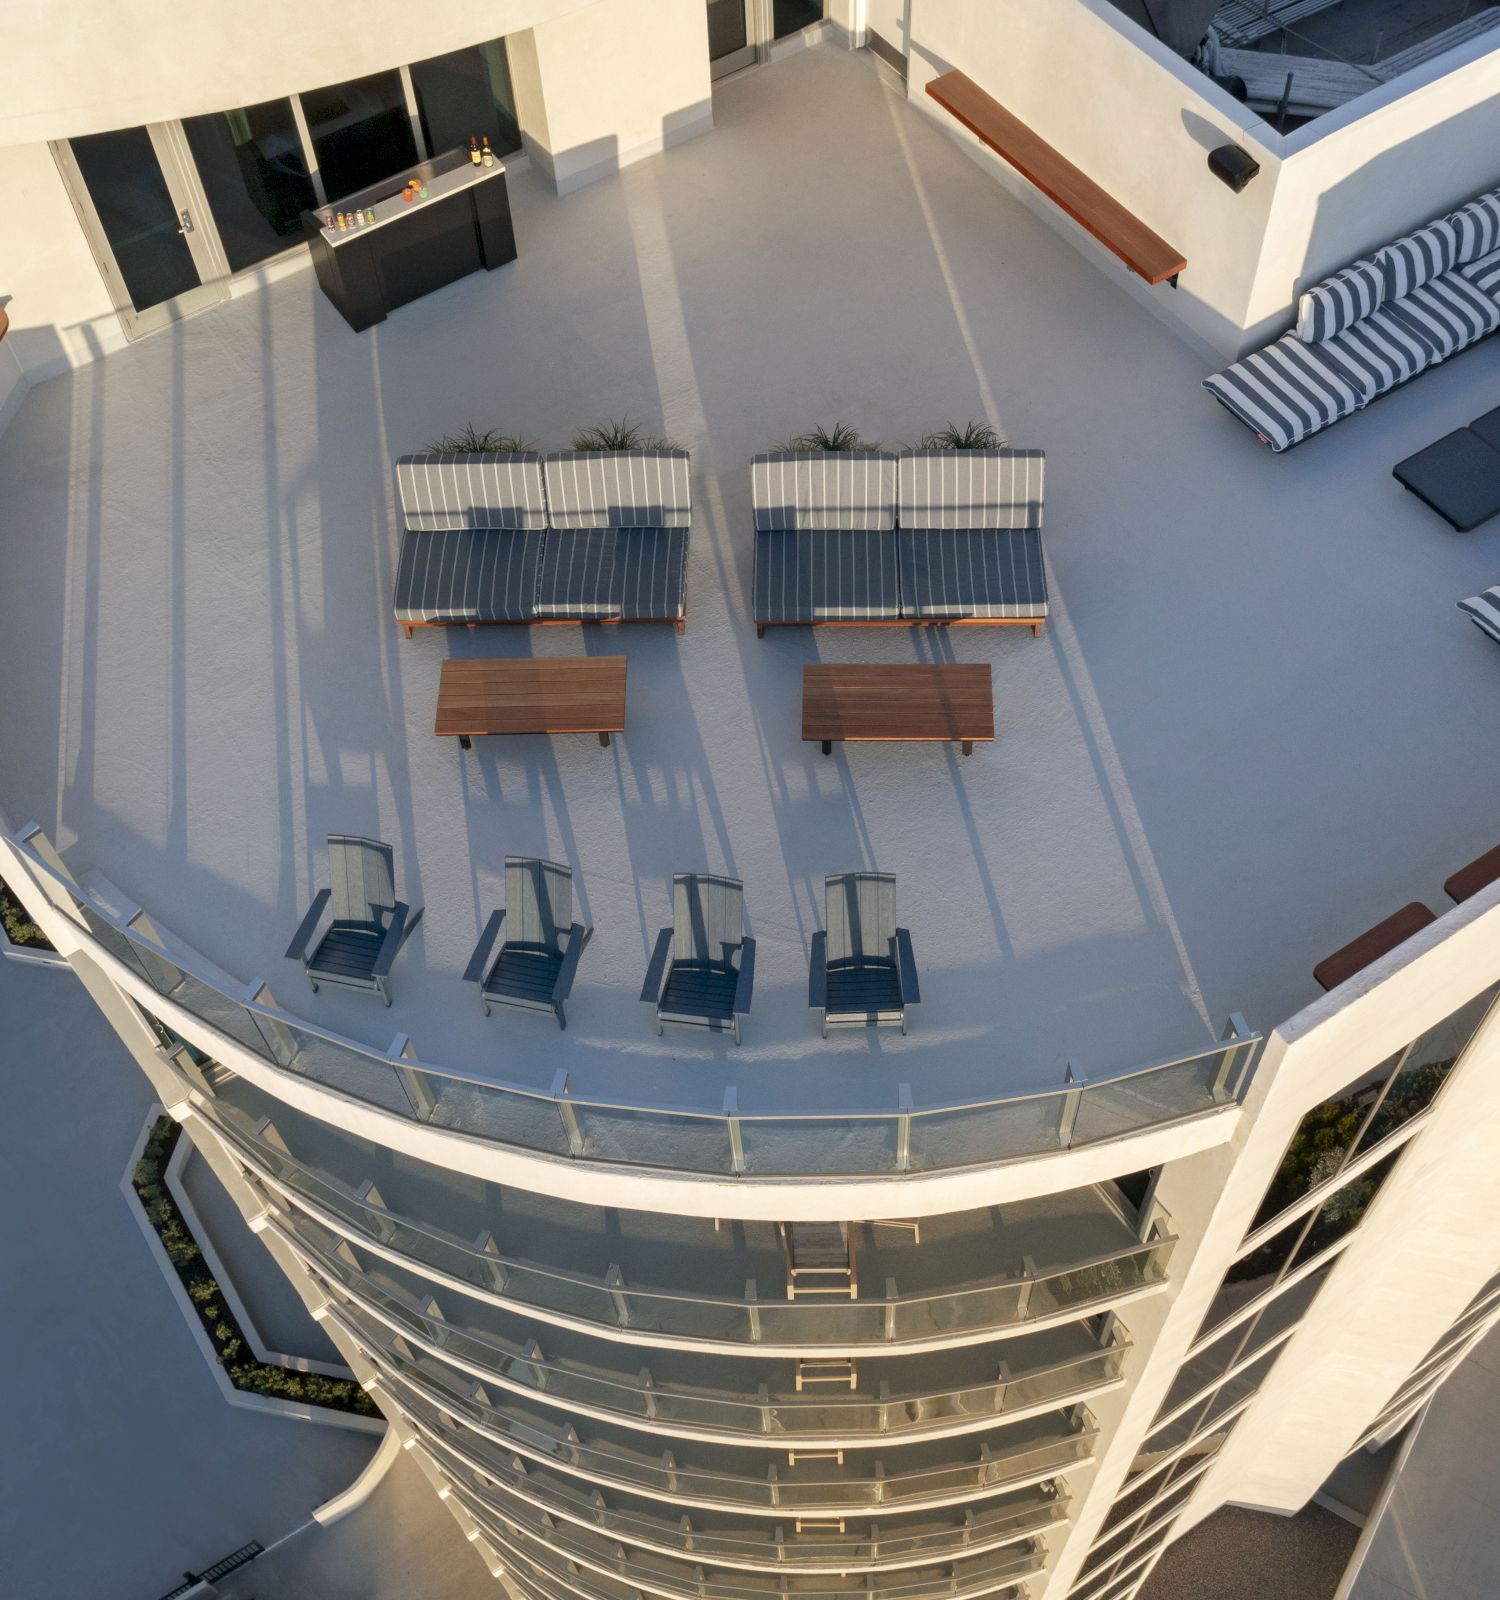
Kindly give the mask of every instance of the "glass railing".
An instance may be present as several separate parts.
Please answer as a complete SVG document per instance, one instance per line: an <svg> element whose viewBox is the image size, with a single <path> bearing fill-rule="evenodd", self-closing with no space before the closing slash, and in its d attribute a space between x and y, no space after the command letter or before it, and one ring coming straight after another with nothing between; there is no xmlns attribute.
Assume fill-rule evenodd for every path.
<svg viewBox="0 0 1500 1600"><path fill-rule="evenodd" d="M702 1600L778 1600L788 1595L807 1600L849 1600L849 1583L815 1575L788 1573L774 1578L747 1571L693 1568L687 1570L665 1558L653 1558L642 1551L622 1547L564 1522L551 1523L529 1506L502 1517L484 1500L474 1473L439 1447L428 1446L430 1457L437 1461L464 1508L499 1549L547 1569L574 1587L594 1573L608 1580L624 1581L646 1592ZM911 1569L863 1573L858 1592L893 1600L935 1600L992 1593L998 1585L1039 1570L1046 1554L1038 1543L1024 1550L972 1558L953 1569Z"/></svg>
<svg viewBox="0 0 1500 1600"><path fill-rule="evenodd" d="M954 1449L973 1451L973 1458L903 1470L845 1465L828 1455L805 1462L772 1461L760 1474L736 1473L669 1456L652 1458L578 1436L576 1426L558 1433L506 1402L506 1395L453 1388L450 1374L425 1363L420 1352L398 1350L389 1329L361 1317L356 1308L336 1303L330 1313L403 1404L413 1397L455 1418L486 1440L529 1459L579 1476L584 1482L667 1499L671 1503L720 1508L839 1514L886 1510L917 1510L1032 1483L1089 1461L1098 1430L1084 1406L974 1442L970 1436L959 1436Z"/></svg>
<svg viewBox="0 0 1500 1600"><path fill-rule="evenodd" d="M531 1395L544 1404L582 1408L664 1432L678 1428L801 1439L843 1439L866 1432L894 1438L1002 1416L1009 1412L1075 1399L1117 1379L1128 1347L1116 1322L1108 1345L1043 1368L1002 1376L984 1384L936 1392L834 1400L809 1396L761 1396L754 1400L657 1385L645 1375L628 1379L584 1370L519 1348L494 1333L459 1326L422 1309L310 1238L307 1227L274 1210L269 1223L318 1275L378 1322L480 1378Z"/></svg>
<svg viewBox="0 0 1500 1600"><path fill-rule="evenodd" d="M239 986L175 943L170 951L142 912L118 916L74 883L38 829L27 829L0 848L6 880L23 900L39 892L76 925L82 945L191 1017L273 1067L396 1115L541 1154L576 1160L727 1176L882 1176L987 1165L1096 1143L1203 1113L1237 1101L1262 1039L1233 1017L1223 1041L1154 1064L1000 1098L919 1107L909 1086L902 1086L895 1106L851 1106L817 1112L740 1110L734 1087L703 1106L668 1106L575 1095L562 1072L548 1090L424 1065L409 1043L399 1058L300 1021L273 1004L263 986ZM215 1055L210 1036L193 1042Z"/></svg>
<svg viewBox="0 0 1500 1600"><path fill-rule="evenodd" d="M388 1397L427 1441L484 1482L477 1492L503 1516L510 1517L519 1504L530 1517L542 1512L678 1560L713 1561L783 1572L862 1569L964 1558L1038 1534L1067 1517L1067 1500L1036 1495L1021 1505L958 1512L946 1525L886 1532L871 1524L869 1537L847 1536L837 1529L787 1536L785 1524L751 1519L731 1529L707 1527L677 1517L653 1516L631 1508L603 1505L591 1491L527 1467L488 1447L483 1439L444 1420L436 1409L420 1402L412 1407Z"/></svg>
<svg viewBox="0 0 1500 1600"><path fill-rule="evenodd" d="M1111 1303L1164 1280L1175 1238L1157 1237L1056 1271L925 1295L876 1297L844 1302L723 1297L627 1284L619 1273L607 1282L479 1248L387 1210L258 1137L247 1115L222 1102L209 1113L214 1125L248 1166L324 1227L383 1248L440 1280L490 1300L556 1314L560 1320L600 1324L644 1335L807 1348L820 1345L899 1344L976 1330L1010 1327Z"/></svg>

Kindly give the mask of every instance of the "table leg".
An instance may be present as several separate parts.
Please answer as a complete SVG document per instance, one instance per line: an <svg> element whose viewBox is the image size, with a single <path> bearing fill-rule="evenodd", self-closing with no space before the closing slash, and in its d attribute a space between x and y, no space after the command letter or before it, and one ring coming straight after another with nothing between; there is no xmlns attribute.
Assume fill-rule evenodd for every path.
<svg viewBox="0 0 1500 1600"><path fill-rule="evenodd" d="M823 740L821 743L821 752L826 756L831 755L832 749L832 740Z"/></svg>
<svg viewBox="0 0 1500 1600"><path fill-rule="evenodd" d="M602 747L609 748L611 743L610 736L607 731L600 731L598 734L599 742Z"/></svg>
<svg viewBox="0 0 1500 1600"><path fill-rule="evenodd" d="M465 734L459 736L459 745L461 749L467 751L472 749L472 742L470 736Z"/></svg>

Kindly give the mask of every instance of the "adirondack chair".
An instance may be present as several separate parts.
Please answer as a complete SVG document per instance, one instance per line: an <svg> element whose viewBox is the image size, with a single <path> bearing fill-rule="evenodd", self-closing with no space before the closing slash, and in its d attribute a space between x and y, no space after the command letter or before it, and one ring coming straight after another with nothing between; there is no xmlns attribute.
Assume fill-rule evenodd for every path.
<svg viewBox="0 0 1500 1600"><path fill-rule="evenodd" d="M825 930L814 934L810 961L809 1006L822 1012L822 1035L832 1026L898 1026L906 1033L906 1008L920 1002L920 991L909 931L896 925L896 891L894 875L875 872L853 872L825 878Z"/></svg>
<svg viewBox="0 0 1500 1600"><path fill-rule="evenodd" d="M751 1009L756 941L744 934L742 880L710 874L687 873L674 875L673 899L674 925L659 932L640 999L654 1006L658 1036L667 1022L731 1031L737 1045L741 1037L741 1019Z"/></svg>
<svg viewBox="0 0 1500 1600"><path fill-rule="evenodd" d="M560 1029L566 1027L565 1006L582 952L594 930L572 921L572 872L564 865L533 858L507 857L505 863L505 906L491 914L463 976L465 981L477 983L485 1016L490 1014L492 1003L554 1014Z"/></svg>
<svg viewBox="0 0 1500 1600"><path fill-rule="evenodd" d="M327 843L330 886L319 890L285 954L287 959L301 960L314 993L323 982L379 993L387 1007L392 1003L385 983L396 955L423 915L395 897L392 847L379 841L354 836L330 835ZM320 933L326 912L330 919L326 930Z"/></svg>

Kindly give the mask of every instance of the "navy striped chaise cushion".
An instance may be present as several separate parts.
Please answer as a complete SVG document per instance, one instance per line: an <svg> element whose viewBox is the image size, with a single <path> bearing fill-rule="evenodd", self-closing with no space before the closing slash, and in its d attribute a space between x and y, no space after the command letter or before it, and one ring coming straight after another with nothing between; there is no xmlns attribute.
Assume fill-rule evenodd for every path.
<svg viewBox="0 0 1500 1600"><path fill-rule="evenodd" d="M536 613L542 618L556 620L676 621L685 615L685 589L688 534L687 528L555 529L547 535L538 584Z"/></svg>
<svg viewBox="0 0 1500 1600"><path fill-rule="evenodd" d="M975 619L1035 618L1045 616L1049 610L1040 531L1035 528L1003 529L902 529L897 534L902 615L920 618Z"/></svg>
<svg viewBox="0 0 1500 1600"><path fill-rule="evenodd" d="M469 454L425 452L399 457L395 469L397 496L405 529L434 530L458 528L540 530L547 526L546 503L540 455L534 452Z"/></svg>
<svg viewBox="0 0 1500 1600"><path fill-rule="evenodd" d="M753 615L757 623L800 623L897 620L901 615L896 538L894 531L765 529L755 532L752 586Z"/></svg>
<svg viewBox="0 0 1500 1600"><path fill-rule="evenodd" d="M1500 587L1492 587L1479 594L1458 602L1458 609L1464 612L1488 635L1500 642Z"/></svg>
<svg viewBox="0 0 1500 1600"><path fill-rule="evenodd" d="M1500 248L1459 268L1458 272L1473 286L1488 297L1500 301Z"/></svg>
<svg viewBox="0 0 1500 1600"><path fill-rule="evenodd" d="M403 536L396 577L394 605L396 620L405 625L423 623L524 622L533 620L540 558L545 535L538 531L495 529L453 529L406 532Z"/></svg>
<svg viewBox="0 0 1500 1600"><path fill-rule="evenodd" d="M1387 306L1387 310L1415 329L1435 350L1440 361L1500 327L1500 306L1473 283L1459 270L1429 281L1398 302Z"/></svg>
<svg viewBox="0 0 1500 1600"><path fill-rule="evenodd" d="M1365 381L1342 362L1328 344L1306 344L1293 332L1203 381L1205 388L1279 453L1366 404Z"/></svg>

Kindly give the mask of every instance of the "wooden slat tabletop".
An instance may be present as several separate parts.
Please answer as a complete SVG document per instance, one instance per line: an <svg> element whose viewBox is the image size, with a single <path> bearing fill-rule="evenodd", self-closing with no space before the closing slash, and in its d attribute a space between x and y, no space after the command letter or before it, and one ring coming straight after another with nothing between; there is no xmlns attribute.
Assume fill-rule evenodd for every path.
<svg viewBox="0 0 1500 1600"><path fill-rule="evenodd" d="M996 736L989 664L914 664L894 665L813 663L804 665L802 737L805 741L854 740L868 741L889 740L991 741Z"/></svg>
<svg viewBox="0 0 1500 1600"><path fill-rule="evenodd" d="M1326 990L1332 989L1395 948L1422 928L1436 920L1434 914L1423 903L1411 902L1314 967L1314 979Z"/></svg>
<svg viewBox="0 0 1500 1600"><path fill-rule="evenodd" d="M928 94L1151 285L1163 282L1186 270L1186 261L1178 251L962 72L951 71L927 82Z"/></svg>
<svg viewBox="0 0 1500 1600"><path fill-rule="evenodd" d="M442 665L435 728L438 736L624 731L625 722L627 659L624 655L574 658L487 660L445 660Z"/></svg>

